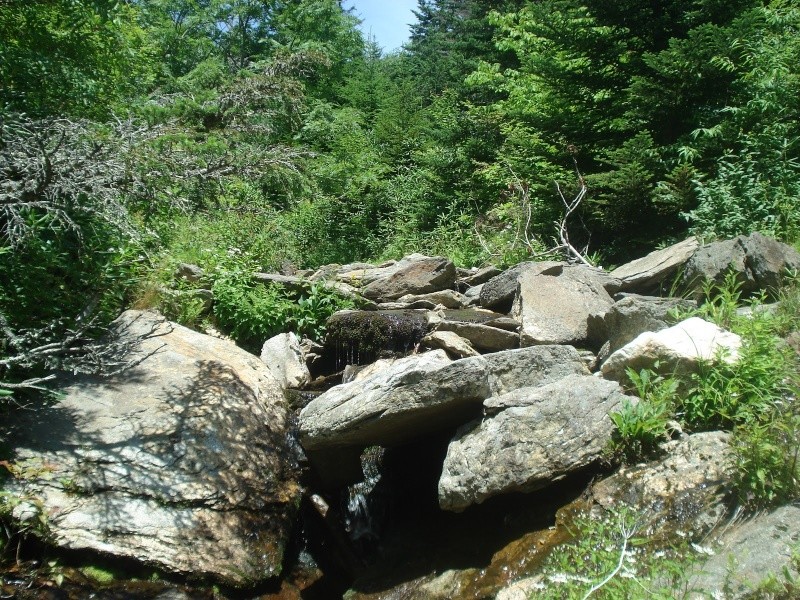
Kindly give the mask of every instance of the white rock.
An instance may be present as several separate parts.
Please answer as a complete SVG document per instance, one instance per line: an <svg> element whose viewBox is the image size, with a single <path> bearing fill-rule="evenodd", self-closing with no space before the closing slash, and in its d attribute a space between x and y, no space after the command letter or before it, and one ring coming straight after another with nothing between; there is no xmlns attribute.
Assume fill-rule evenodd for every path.
<svg viewBox="0 0 800 600"><path fill-rule="evenodd" d="M263 344L260 359L280 383L284 389L291 388L299 388L311 381L311 377L300 345L300 341L294 333L285 333L272 337Z"/></svg>
<svg viewBox="0 0 800 600"><path fill-rule="evenodd" d="M658 363L660 372L667 374L676 373L687 373L696 371L701 363L722 360L732 364L738 360L742 341L739 336L697 317L692 317L672 327L656 332L645 332L612 354L602 365L601 372L605 378L622 381L627 377L625 369L630 368L637 372L643 369L653 369Z"/></svg>

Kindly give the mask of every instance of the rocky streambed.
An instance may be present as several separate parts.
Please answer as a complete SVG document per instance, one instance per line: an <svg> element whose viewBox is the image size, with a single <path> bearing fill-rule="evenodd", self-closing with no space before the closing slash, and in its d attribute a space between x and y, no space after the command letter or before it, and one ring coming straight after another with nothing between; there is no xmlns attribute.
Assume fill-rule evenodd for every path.
<svg viewBox="0 0 800 600"><path fill-rule="evenodd" d="M527 597L534 588L525 586L552 548L570 539L576 515L603 514L625 505L646 516L642 527L654 536L680 530L698 541L730 518L731 456L726 432L708 432L687 436L676 430L659 461L618 470L608 463L605 450L615 430L610 415L636 400L626 389L626 368L692 371L701 360L737 360L738 337L698 318L677 321L675 310L690 307L702 281L721 281L733 268L746 292L774 289L786 269L800 269L800 256L788 247L756 234L706 246L691 239L609 272L555 261L523 263L501 273L497 268L459 272L447 258L414 255L386 265L331 265L299 278L280 277L283 286L316 281L359 299L365 308L333 315L324 345L285 334L267 341L259 359L227 341L171 324L155 313L128 311L116 321L113 347L122 350L131 367L115 377L62 377L57 400L34 411L19 411L1 429L14 453L5 460L4 512L35 546L20 545L20 561L37 556L36 574L13 565L1 577L5 597L77 598L88 590L98 598L460 598ZM160 580L148 583L89 584L68 567L88 562L121 565L122 571ZM786 530L774 545L781 557L797 535ZM753 535L779 529L792 515L780 514ZM66 567L56 569L40 559L44 547ZM732 529L731 552L746 545ZM790 561L774 558L779 570ZM681 297L661 296L668 289Z"/></svg>

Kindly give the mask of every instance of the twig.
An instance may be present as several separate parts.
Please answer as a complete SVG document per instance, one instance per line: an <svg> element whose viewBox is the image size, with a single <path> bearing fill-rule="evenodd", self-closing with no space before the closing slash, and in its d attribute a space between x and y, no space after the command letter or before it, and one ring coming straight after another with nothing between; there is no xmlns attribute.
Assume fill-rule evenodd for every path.
<svg viewBox="0 0 800 600"><path fill-rule="evenodd" d="M624 565L629 540L632 538L636 531L636 527L634 526L628 527L623 521L620 526L623 541L618 562L614 570L607 575L604 579L590 588L584 596L582 600L587 600L590 596L608 583L617 575Z"/></svg>

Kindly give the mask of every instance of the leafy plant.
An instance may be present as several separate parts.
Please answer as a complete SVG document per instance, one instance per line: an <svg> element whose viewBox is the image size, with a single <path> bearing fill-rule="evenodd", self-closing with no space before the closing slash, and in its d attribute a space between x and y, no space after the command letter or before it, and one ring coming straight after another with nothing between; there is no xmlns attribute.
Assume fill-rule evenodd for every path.
<svg viewBox="0 0 800 600"><path fill-rule="evenodd" d="M298 297L282 287L254 282L250 272L224 272L214 283L214 313L219 323L229 331L231 336L248 349L258 351L265 340L279 333L289 331L319 339L324 335L324 325L329 316L339 310L353 307L352 301L327 288L321 283L309 284L308 288Z"/></svg>
<svg viewBox="0 0 800 600"><path fill-rule="evenodd" d="M594 596L611 599L672 599L680 596L686 586L688 567L697 559L688 544L661 547L637 535L639 526L636 515L628 509L622 509L601 517L578 517L569 532L574 536L572 541L557 547L544 563L534 597L545 599L585 599Z"/></svg>
<svg viewBox="0 0 800 600"><path fill-rule="evenodd" d="M733 273L728 273L721 285L707 284L704 289L707 300L694 313L730 329L742 337L742 346L734 363L722 361L705 364L685 382L686 392L681 394L676 405L676 413L686 427L693 430L730 429L734 431L735 481L742 504L754 509L781 504L798 497L800 490L797 456L800 451L800 418L798 414L798 356L780 339L797 325L800 292L795 281L789 281L779 294L780 303L776 309L763 306L761 297L751 300L747 311L739 312L739 284Z"/></svg>
<svg viewBox="0 0 800 600"><path fill-rule="evenodd" d="M679 382L676 378L666 378L649 369L644 369L637 373L632 369L628 369L628 376L635 388L640 399L637 403L625 400L621 410L610 415L616 427L611 448L612 452L620 455L627 461L631 462L656 455L660 444L668 439L670 434L670 420L673 413L676 394L678 390Z"/></svg>
<svg viewBox="0 0 800 600"><path fill-rule="evenodd" d="M778 334L784 326L786 317L763 308L761 298L751 299L748 312L739 313L740 283L733 272L727 274L721 284L707 283L704 288L706 300L694 313L742 336L742 344L735 362L720 360L700 365L700 370L690 377L686 393L682 395L677 411L681 418L693 430L705 430L719 428L729 429L747 423L762 423L769 420L775 409L792 395L797 377L796 360L780 340ZM785 290L784 297L788 298L792 295Z"/></svg>
<svg viewBox="0 0 800 600"><path fill-rule="evenodd" d="M750 424L736 429L733 444L736 468L735 483L742 503L753 510L784 504L800 497L800 464L798 460L800 453L800 415L796 411L796 406L789 410L784 407L775 411L771 417L763 422Z"/></svg>

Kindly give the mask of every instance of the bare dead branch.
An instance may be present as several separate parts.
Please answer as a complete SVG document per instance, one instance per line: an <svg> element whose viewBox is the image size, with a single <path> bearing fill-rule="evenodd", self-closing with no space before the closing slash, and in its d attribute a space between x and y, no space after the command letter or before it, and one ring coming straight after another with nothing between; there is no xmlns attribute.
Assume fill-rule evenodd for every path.
<svg viewBox="0 0 800 600"><path fill-rule="evenodd" d="M570 217L578 208L588 192L587 186L578 166L574 153L572 158L580 187L575 196L569 201L563 191L560 184L556 181L556 188L559 196L565 208L565 212L560 222L556 223L559 239L561 243L555 250L566 251L567 255L587 266L592 266L590 262L570 243L567 224Z"/></svg>

